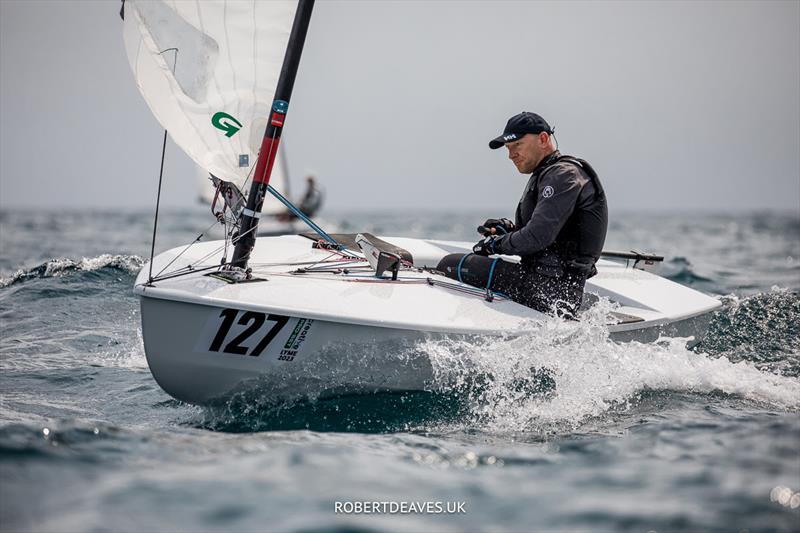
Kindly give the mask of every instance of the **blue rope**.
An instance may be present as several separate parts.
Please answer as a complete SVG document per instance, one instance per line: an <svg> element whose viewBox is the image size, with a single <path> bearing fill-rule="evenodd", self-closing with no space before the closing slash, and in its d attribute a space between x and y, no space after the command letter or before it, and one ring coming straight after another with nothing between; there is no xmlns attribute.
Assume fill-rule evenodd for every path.
<svg viewBox="0 0 800 533"><path fill-rule="evenodd" d="M493 261L491 266L489 272L486 288L488 290L490 290L491 285L495 268L497 263L500 259L501 258L495 258Z"/></svg>
<svg viewBox="0 0 800 533"><path fill-rule="evenodd" d="M464 261L469 255L473 255L472 253L468 253L463 255L459 262L457 266L457 277L458 281L463 283L462 277L461 274L461 268Z"/></svg>
<svg viewBox="0 0 800 533"><path fill-rule="evenodd" d="M319 235L328 242L336 246L340 249L345 248L323 230L280 193L270 185L267 185L267 190L282 203L296 216L304 222Z"/></svg>

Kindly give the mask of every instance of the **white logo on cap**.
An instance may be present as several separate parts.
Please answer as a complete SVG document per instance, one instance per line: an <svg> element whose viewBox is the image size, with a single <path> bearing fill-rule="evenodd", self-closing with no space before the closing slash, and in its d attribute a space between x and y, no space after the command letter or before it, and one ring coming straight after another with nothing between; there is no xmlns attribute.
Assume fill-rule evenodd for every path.
<svg viewBox="0 0 800 533"><path fill-rule="evenodd" d="M554 193L554 191L553 187L548 185L543 189L542 194L543 198L547 198L551 197Z"/></svg>
<svg viewBox="0 0 800 533"><path fill-rule="evenodd" d="M506 141L514 139L516 139L516 134L509 134L511 135L506 135L502 138Z"/></svg>

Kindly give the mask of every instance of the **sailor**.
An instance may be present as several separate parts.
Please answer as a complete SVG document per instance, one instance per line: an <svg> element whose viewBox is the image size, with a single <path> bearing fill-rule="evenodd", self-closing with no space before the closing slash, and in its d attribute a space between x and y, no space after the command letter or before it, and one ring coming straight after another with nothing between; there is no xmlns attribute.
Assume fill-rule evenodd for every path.
<svg viewBox="0 0 800 533"><path fill-rule="evenodd" d="M323 194L321 190L317 185L315 177L316 176L310 175L306 177L307 186L305 193L300 203L299 208L303 213L309 217L312 217L318 211L322 204Z"/></svg>
<svg viewBox="0 0 800 533"><path fill-rule="evenodd" d="M502 135L490 141L489 148L494 149L506 146L509 158L521 174L531 174L516 210L514 221L505 218L488 219L478 229L485 237L474 246L471 254L450 254L442 259L437 268L451 278L504 295L517 302L543 312L553 312L565 318L574 318L581 303L586 279L596 273L595 263L600 257L607 231L607 207L605 194L595 171L585 160L560 154L554 144L552 128L539 114L523 112L509 119ZM520 263L510 262L497 254L521 257Z"/></svg>
<svg viewBox="0 0 800 533"><path fill-rule="evenodd" d="M313 217L320 208L323 201L323 192L318 186L314 175L308 175L306 178L306 190L300 201L298 208L302 213L308 217ZM288 222L298 218L295 214L288 210L278 216L279 221Z"/></svg>

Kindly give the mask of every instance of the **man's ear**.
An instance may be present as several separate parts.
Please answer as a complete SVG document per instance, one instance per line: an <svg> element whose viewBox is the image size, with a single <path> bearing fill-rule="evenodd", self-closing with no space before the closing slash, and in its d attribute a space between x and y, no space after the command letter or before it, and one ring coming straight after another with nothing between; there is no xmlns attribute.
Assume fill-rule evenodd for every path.
<svg viewBox="0 0 800 533"><path fill-rule="evenodd" d="M541 132L538 134L538 138L540 142L540 144L544 145L548 143L549 141L549 134L545 132Z"/></svg>

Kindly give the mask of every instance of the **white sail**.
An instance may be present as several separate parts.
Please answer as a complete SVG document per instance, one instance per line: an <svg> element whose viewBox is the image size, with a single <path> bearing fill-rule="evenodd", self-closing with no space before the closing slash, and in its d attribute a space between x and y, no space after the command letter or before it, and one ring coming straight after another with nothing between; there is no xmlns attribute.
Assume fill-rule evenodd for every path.
<svg viewBox="0 0 800 533"><path fill-rule="evenodd" d="M125 45L138 87L154 115L180 147L206 172L242 185L255 165L278 80L297 5L295 1L239 1L127 0L124 5ZM281 193L286 191L285 173L282 181L271 182ZM273 176L281 174L282 165L276 165Z"/></svg>

